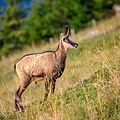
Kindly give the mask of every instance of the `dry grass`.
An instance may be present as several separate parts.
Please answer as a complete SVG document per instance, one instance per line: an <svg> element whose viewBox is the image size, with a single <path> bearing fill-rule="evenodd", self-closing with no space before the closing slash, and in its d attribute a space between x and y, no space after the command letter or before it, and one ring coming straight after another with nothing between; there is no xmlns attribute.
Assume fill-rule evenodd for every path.
<svg viewBox="0 0 120 120"><path fill-rule="evenodd" d="M24 113L14 112L14 96L15 90L18 85L19 81L13 71L13 66L16 60L25 53L36 52L55 48L55 46L51 46L48 44L43 47L39 46L32 46L32 48L28 47L22 51L17 51L10 56L7 60L1 62L0 67L0 119L11 120L17 119L18 120L84 120L95 120L99 119L104 120L120 120L120 29L119 31L120 18L115 18L99 23L98 28L99 29L103 28L105 34L95 37L85 41L78 41L80 47L76 50L70 50L68 55L67 62L66 70L61 78L57 80L56 90L55 95L50 97L44 105L42 102L44 91L44 82L41 82L36 85L33 83L30 85L23 95L23 102L26 107L26 112ZM82 37L84 34L92 29L97 29L95 28L89 28L84 31L77 34L74 38ZM110 33L108 29L113 25L115 29ZM80 81L87 76L88 80L82 83Z"/></svg>

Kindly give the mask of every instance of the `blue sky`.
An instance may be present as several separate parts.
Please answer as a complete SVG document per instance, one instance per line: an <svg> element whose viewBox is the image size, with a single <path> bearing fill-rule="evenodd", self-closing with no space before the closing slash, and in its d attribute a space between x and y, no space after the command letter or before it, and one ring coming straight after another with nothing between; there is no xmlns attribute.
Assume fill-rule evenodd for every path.
<svg viewBox="0 0 120 120"><path fill-rule="evenodd" d="M29 6L30 6L31 2L31 0L24 0L24 3L19 6L22 8ZM7 7L7 6L6 2L3 2L7 0L0 0L0 7Z"/></svg>
<svg viewBox="0 0 120 120"><path fill-rule="evenodd" d="M0 7L7 7L7 4L3 1L5 0L0 0Z"/></svg>
<svg viewBox="0 0 120 120"><path fill-rule="evenodd" d="M18 6L21 7L19 8L23 9L31 5L31 0L24 0L24 2ZM0 0L0 7L6 8L8 6L6 2L5 1L7 0ZM0 11L0 15L3 15L5 13L2 11Z"/></svg>

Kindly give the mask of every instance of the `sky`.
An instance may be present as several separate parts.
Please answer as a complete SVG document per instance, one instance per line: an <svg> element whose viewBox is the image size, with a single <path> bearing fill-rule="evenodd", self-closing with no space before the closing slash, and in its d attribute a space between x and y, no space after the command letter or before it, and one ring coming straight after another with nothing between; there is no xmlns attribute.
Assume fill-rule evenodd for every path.
<svg viewBox="0 0 120 120"><path fill-rule="evenodd" d="M5 0L0 0L0 7L7 7L7 4L3 1Z"/></svg>
<svg viewBox="0 0 120 120"><path fill-rule="evenodd" d="M20 5L21 8L24 7L30 6L31 2L31 0L24 0L24 3ZM7 7L7 5L5 1L7 0L0 0L0 7Z"/></svg>
<svg viewBox="0 0 120 120"><path fill-rule="evenodd" d="M24 2L18 6L21 7L19 8L23 9L31 5L31 0L24 0ZM6 2L5 1L7 0L0 0L0 7L6 8L8 6ZM3 15L5 13L2 11L0 11L0 15Z"/></svg>

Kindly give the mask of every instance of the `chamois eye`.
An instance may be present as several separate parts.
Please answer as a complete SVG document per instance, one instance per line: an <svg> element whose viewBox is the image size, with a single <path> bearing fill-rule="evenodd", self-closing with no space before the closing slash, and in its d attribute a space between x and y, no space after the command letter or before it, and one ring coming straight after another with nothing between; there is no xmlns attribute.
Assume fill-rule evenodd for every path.
<svg viewBox="0 0 120 120"><path fill-rule="evenodd" d="M63 38L63 41L66 41L66 38Z"/></svg>

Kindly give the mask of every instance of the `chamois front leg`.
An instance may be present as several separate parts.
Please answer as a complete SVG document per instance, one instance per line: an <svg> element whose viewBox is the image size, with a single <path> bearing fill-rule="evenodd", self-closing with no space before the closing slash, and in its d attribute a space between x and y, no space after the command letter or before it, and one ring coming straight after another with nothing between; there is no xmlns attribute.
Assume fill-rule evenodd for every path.
<svg viewBox="0 0 120 120"><path fill-rule="evenodd" d="M45 102L48 97L50 90L50 86L51 80L47 79L46 78L45 85L45 91L44 100Z"/></svg>
<svg viewBox="0 0 120 120"><path fill-rule="evenodd" d="M51 89L51 94L54 94L55 89L56 79L54 79L52 80Z"/></svg>

